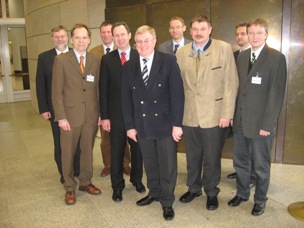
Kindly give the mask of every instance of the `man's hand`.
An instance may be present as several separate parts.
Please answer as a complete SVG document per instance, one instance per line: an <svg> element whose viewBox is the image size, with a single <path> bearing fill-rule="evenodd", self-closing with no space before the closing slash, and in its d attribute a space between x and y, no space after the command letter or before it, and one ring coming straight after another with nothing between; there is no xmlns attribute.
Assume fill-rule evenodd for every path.
<svg viewBox="0 0 304 228"><path fill-rule="evenodd" d="M71 131L71 128L69 122L65 119L63 120L62 120L59 122L58 123L59 127L63 129L65 131Z"/></svg>
<svg viewBox="0 0 304 228"><path fill-rule="evenodd" d="M137 136L136 138L137 134L137 133L136 129L131 129L127 131L127 136L136 142L137 142Z"/></svg>
<svg viewBox="0 0 304 228"><path fill-rule="evenodd" d="M264 130L260 130L259 134L262 136L269 136L270 134L270 132Z"/></svg>
<svg viewBox="0 0 304 228"><path fill-rule="evenodd" d="M183 136L183 131L181 127L179 127L173 126L172 131L172 136L174 140L174 141L179 142L181 139L182 134Z"/></svg>
<svg viewBox="0 0 304 228"><path fill-rule="evenodd" d="M221 118L219 122L219 126L220 128L224 128L229 127L230 121L230 119L227 119Z"/></svg>
<svg viewBox="0 0 304 228"><path fill-rule="evenodd" d="M102 120L102 126L105 131L110 132L111 128L110 120L109 119L106 119Z"/></svg>
<svg viewBox="0 0 304 228"><path fill-rule="evenodd" d="M51 113L49 112L45 112L40 115L46 120L50 119L51 117Z"/></svg>

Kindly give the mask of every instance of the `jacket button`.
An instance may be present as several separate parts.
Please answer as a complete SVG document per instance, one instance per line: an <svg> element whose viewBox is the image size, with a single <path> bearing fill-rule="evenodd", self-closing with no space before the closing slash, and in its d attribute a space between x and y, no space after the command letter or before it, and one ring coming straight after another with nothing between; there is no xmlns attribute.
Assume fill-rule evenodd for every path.
<svg viewBox="0 0 304 228"><path fill-rule="evenodd" d="M158 87L161 87L163 85L159 84L158 83Z"/></svg>
<svg viewBox="0 0 304 228"><path fill-rule="evenodd" d="M143 114L143 117L147 116L145 115L147 114Z"/></svg>
<svg viewBox="0 0 304 228"><path fill-rule="evenodd" d="M158 116L157 112L155 115L156 116Z"/></svg>
<svg viewBox="0 0 304 228"><path fill-rule="evenodd" d="M85 92L85 89L82 90Z"/></svg>
<svg viewBox="0 0 304 228"><path fill-rule="evenodd" d="M144 104L144 101L139 102L142 104Z"/></svg>
<svg viewBox="0 0 304 228"><path fill-rule="evenodd" d="M134 91L136 88L137 87L133 87Z"/></svg>
<svg viewBox="0 0 304 228"><path fill-rule="evenodd" d="M154 103L157 103L157 101L154 101Z"/></svg>

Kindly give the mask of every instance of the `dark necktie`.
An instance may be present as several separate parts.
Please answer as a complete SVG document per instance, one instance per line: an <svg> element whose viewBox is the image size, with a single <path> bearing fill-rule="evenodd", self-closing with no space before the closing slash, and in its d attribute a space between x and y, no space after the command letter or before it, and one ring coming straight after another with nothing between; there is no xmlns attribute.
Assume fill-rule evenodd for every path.
<svg viewBox="0 0 304 228"><path fill-rule="evenodd" d="M83 74L85 70L83 62L84 57L82 56L80 56L80 64L79 62L81 71Z"/></svg>
<svg viewBox="0 0 304 228"><path fill-rule="evenodd" d="M109 53L111 49L108 47L106 49L106 54L108 54Z"/></svg>
<svg viewBox="0 0 304 228"><path fill-rule="evenodd" d="M144 65L143 69L142 74L143 83L146 85L147 85L148 77L149 79L147 64L148 59L143 59L143 63Z"/></svg>
<svg viewBox="0 0 304 228"><path fill-rule="evenodd" d="M126 53L125 52L121 52L121 62L123 66L124 64L127 60L126 59Z"/></svg>
<svg viewBox="0 0 304 228"><path fill-rule="evenodd" d="M175 44L174 51L173 50L174 55L175 55L180 45L179 44Z"/></svg>
<svg viewBox="0 0 304 228"><path fill-rule="evenodd" d="M256 56L254 52L252 52L252 56L249 64L248 73L249 73L252 68L252 67L256 60Z"/></svg>

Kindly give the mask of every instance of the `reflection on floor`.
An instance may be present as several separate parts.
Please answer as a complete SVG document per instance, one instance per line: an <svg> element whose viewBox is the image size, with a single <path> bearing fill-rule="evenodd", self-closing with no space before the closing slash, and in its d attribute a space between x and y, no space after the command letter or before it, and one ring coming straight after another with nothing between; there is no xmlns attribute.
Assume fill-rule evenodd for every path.
<svg viewBox="0 0 304 228"><path fill-rule="evenodd" d="M99 145L101 139L97 138L94 149L94 174L93 183L102 189L102 195L93 196L83 192L76 191L77 203L72 206L66 206L64 202L64 191L62 186L59 182L59 178L53 158L53 149L51 131L49 123L41 118L32 110L30 102L0 104L0 176L1 180L0 193L0 227L107 227L220 227L304 227L304 223L291 216L287 210L288 205L294 202L304 200L304 166L272 164L271 182L266 210L262 216L255 217L250 214L253 206L253 191L249 201L236 208L231 208L226 204L235 194L235 182L226 178L227 174L233 171L231 159L222 159L222 180L220 184L221 191L219 195L219 209L215 211L207 211L205 207L206 197L202 196L187 204L179 203L178 198L187 190L186 181L186 163L185 154L178 153L178 179L176 189L176 199L174 206L176 215L173 221L168 222L163 219L160 203L155 203L145 207L138 207L134 202L146 195L137 193L126 175L126 187L123 192L123 201L119 203L114 203L111 198L112 193L110 180L109 176L103 178L99 176L102 166L102 160Z"/></svg>

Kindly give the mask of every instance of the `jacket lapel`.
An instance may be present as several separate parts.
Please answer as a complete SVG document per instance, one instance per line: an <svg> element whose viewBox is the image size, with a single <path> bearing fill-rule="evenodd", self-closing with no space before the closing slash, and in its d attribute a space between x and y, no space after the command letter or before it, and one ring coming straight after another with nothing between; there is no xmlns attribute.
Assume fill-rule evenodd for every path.
<svg viewBox="0 0 304 228"><path fill-rule="evenodd" d="M149 89L152 87L159 74L158 73L162 65L162 61L160 57L158 52L156 50L154 53L154 56L150 71L149 78L147 82L147 84L146 88Z"/></svg>

